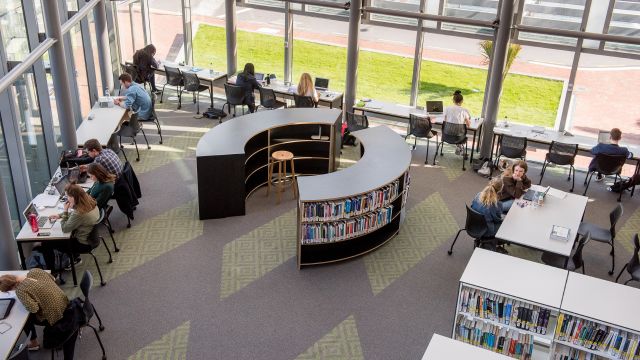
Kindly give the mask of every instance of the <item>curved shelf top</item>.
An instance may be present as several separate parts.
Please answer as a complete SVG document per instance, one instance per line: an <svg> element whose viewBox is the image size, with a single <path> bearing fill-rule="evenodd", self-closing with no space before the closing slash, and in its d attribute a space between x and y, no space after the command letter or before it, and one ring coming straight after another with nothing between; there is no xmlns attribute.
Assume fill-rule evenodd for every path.
<svg viewBox="0 0 640 360"><path fill-rule="evenodd" d="M196 157L209 156L243 154L246 143L254 136L269 129L281 126L310 123L315 123L327 125L333 125L341 115L341 111L336 109L314 108L295 108L264 111L254 113L231 119L213 128L202 136L197 145Z"/></svg>
<svg viewBox="0 0 640 360"><path fill-rule="evenodd" d="M298 186L300 201L320 201L350 197L355 195L372 191L388 184L399 177L409 168L411 161L411 152L407 144L401 136L386 126L379 126L350 133L359 139L365 150L364 155L357 163L345 169L331 173L320 175L304 177L298 177Z"/></svg>

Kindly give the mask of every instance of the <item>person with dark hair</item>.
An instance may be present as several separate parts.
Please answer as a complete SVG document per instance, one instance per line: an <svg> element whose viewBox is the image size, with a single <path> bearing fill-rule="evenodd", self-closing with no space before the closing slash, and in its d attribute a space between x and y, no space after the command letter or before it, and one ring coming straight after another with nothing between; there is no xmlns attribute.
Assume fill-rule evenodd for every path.
<svg viewBox="0 0 640 360"><path fill-rule="evenodd" d="M145 81L149 82L154 93L159 93L159 91L156 87L155 82L155 70L159 67L159 63L155 59L156 49L153 44L149 44L143 48L136 51L133 56L133 62L137 67L139 74L140 79L135 79L133 80Z"/></svg>
<svg viewBox="0 0 640 360"><path fill-rule="evenodd" d="M470 114L468 110L462 106L463 100L463 96L460 90L456 90L453 95L453 105L446 107L444 111L444 121L449 123L460 124L465 124L468 128L470 125ZM461 155L464 151L464 145L460 144L456 148L456 155Z"/></svg>
<svg viewBox="0 0 640 360"><path fill-rule="evenodd" d="M114 104L118 105L126 109L130 109L137 113L138 118L141 120L148 120L152 115L152 102L150 97L146 90L140 85L134 82L130 74L124 73L119 76L121 88L125 90L125 97L116 97L114 100Z"/></svg>
<svg viewBox="0 0 640 360"><path fill-rule="evenodd" d="M100 163L90 163L88 167L87 171L92 181L94 182L92 187L87 191L96 201L99 208L104 209L107 205L108 201L114 193L114 186L116 178L114 174L109 173Z"/></svg>
<svg viewBox="0 0 640 360"><path fill-rule="evenodd" d="M512 205L514 200L524 195L531 186L531 180L526 175L528 168L528 166L526 162L522 160L518 160L513 164L511 168L505 171L502 176L503 187L499 194L499 199L502 204L502 211L506 214Z"/></svg>
<svg viewBox="0 0 640 360"><path fill-rule="evenodd" d="M610 132L610 143L600 143L591 149L591 152L594 156L599 154L614 155L623 155L630 159L633 155L626 147L622 147L618 144L622 136L622 131L618 128L613 128ZM596 170L596 162L595 157L591 161L588 169L590 172ZM600 181L604 180L605 176L601 173L597 173L596 176L595 181Z"/></svg>
<svg viewBox="0 0 640 360"><path fill-rule="evenodd" d="M244 103L248 106L251 113L252 113L256 110L255 101L254 90L260 88L260 84L258 82L255 77L255 72L253 63L246 63L244 67L244 71L238 74L235 82L236 86L241 86L244 90Z"/></svg>
<svg viewBox="0 0 640 360"><path fill-rule="evenodd" d="M116 179L121 176L123 167L117 154L112 150L107 148L103 149L100 143L97 139L90 139L85 142L83 146L88 155L94 159L94 163L98 163L104 167L106 171L116 176ZM80 167L81 171L87 171L87 165L81 165Z"/></svg>

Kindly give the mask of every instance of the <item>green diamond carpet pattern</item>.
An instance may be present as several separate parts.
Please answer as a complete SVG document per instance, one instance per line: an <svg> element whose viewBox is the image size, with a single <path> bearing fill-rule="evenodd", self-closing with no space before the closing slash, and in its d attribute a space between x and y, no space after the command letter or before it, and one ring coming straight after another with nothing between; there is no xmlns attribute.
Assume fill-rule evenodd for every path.
<svg viewBox="0 0 640 360"><path fill-rule="evenodd" d="M442 197L439 193L434 193L408 211L407 215L398 235L389 241L386 245L367 255L364 260L373 293L377 295L441 245L453 236L458 229L458 225L451 214Z"/></svg>
<svg viewBox="0 0 640 360"><path fill-rule="evenodd" d="M449 181L454 181L465 172L462 171L462 156L455 154L455 147L452 145L445 145L443 151L443 156L438 155L436 159L436 166L442 169L445 175ZM429 159L429 164L432 164L433 160L433 153L430 148Z"/></svg>
<svg viewBox="0 0 640 360"><path fill-rule="evenodd" d="M202 134L198 133L183 133L170 136L165 136L163 144L151 143L151 149L147 149L143 139L138 145L141 162L135 162L136 154L135 148L128 144L125 149L127 157L134 165L135 173L140 174L148 172L177 160L185 158L191 158L195 157L195 148ZM127 139L123 138L124 143Z"/></svg>
<svg viewBox="0 0 640 360"><path fill-rule="evenodd" d="M638 209L629 217L622 227L618 231L616 235L616 243L621 244L631 255L634 250L633 237L635 234L640 232L640 209ZM626 255L622 260L626 262L627 260Z"/></svg>
<svg viewBox="0 0 640 360"><path fill-rule="evenodd" d="M183 360L187 359L187 354L190 326L190 322L188 321L178 327L163 336L160 339L149 344L128 358L130 360Z"/></svg>
<svg viewBox="0 0 640 360"><path fill-rule="evenodd" d="M355 317L351 315L312 346L307 350L296 358L296 360L310 360L314 359L321 360L349 360L364 359L356 324Z"/></svg>
<svg viewBox="0 0 640 360"><path fill-rule="evenodd" d="M296 210L294 209L284 214L240 237L230 242L224 246L220 298L223 299L233 294L266 274L292 257L296 255L296 235L297 231L296 218Z"/></svg>

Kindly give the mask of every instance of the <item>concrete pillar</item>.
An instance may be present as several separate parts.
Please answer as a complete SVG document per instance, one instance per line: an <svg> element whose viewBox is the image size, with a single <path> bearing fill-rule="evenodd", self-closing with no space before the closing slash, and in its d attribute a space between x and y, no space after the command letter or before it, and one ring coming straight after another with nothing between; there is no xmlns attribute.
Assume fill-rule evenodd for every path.
<svg viewBox="0 0 640 360"><path fill-rule="evenodd" d="M355 101L357 89L357 73L359 49L359 33L361 18L361 0L356 0L351 2L350 8L349 29L348 37L346 78L345 95L345 102L344 107L346 112L353 112L353 108Z"/></svg>
<svg viewBox="0 0 640 360"><path fill-rule="evenodd" d="M286 1L285 6L285 19L284 58L285 59L284 80L286 82L291 82L293 74L292 75L293 51L293 15L290 8L290 3Z"/></svg>
<svg viewBox="0 0 640 360"><path fill-rule="evenodd" d="M235 75L237 68L237 58L236 35L236 5L235 0L225 0L225 22L226 28L227 62L227 75Z"/></svg>
<svg viewBox="0 0 640 360"><path fill-rule="evenodd" d="M18 251L12 228L10 211L2 177L0 177L0 271L15 270L19 269L18 258Z"/></svg>
<svg viewBox="0 0 640 360"><path fill-rule="evenodd" d="M100 95L104 95L103 93L105 89L109 89L110 94L113 90L113 79L112 72L113 74L109 45L109 37L107 25L107 21L105 4L105 0L99 2L94 9L96 32L97 47L98 51L101 78L102 80L101 88L98 89Z"/></svg>

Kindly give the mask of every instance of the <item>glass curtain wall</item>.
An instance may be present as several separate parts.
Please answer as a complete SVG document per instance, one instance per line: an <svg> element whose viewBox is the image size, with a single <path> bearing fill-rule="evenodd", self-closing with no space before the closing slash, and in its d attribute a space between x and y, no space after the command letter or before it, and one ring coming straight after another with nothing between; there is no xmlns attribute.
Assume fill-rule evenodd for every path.
<svg viewBox="0 0 640 360"><path fill-rule="evenodd" d="M20 0L5 0L0 3L0 34L2 37L2 43L4 47L7 61L20 62L29 52L29 47L26 32L26 27L24 21L24 16Z"/></svg>
<svg viewBox="0 0 640 360"><path fill-rule="evenodd" d="M72 49L74 65L74 75L78 90L80 103L81 114L83 119L87 117L91 109L92 102L90 97L88 80L84 52L85 51L82 40L81 26L78 24L72 28L68 34L71 38Z"/></svg>
<svg viewBox="0 0 640 360"><path fill-rule="evenodd" d="M132 61L135 50L144 46L144 40L142 24L142 19L141 6L139 1L126 1L117 3L115 2L112 4L116 7L117 19L117 24L119 32L120 52L122 62L128 61ZM173 24L165 24L164 31L175 28ZM182 25L174 25L180 28Z"/></svg>
<svg viewBox="0 0 640 360"><path fill-rule="evenodd" d="M98 45L96 31L96 25L95 20L94 11L91 11L87 18L89 23L90 39L91 39L93 59L94 63L95 75L98 92L102 96L104 91L101 75L99 58Z"/></svg>
<svg viewBox="0 0 640 360"><path fill-rule="evenodd" d="M256 72L262 73L275 74L277 79L284 79L284 53L285 15L282 13L272 12L249 8L239 8L237 16L237 72L243 71L244 65L249 62L254 64ZM223 37L225 32L223 28L215 28ZM225 42L219 48L226 49Z"/></svg>
<svg viewBox="0 0 640 360"><path fill-rule="evenodd" d="M0 120L0 173L8 201L11 216L11 220L14 232L18 233L20 226L19 217L20 211L18 210L16 197L10 167L11 166L5 141L4 133Z"/></svg>
<svg viewBox="0 0 640 360"><path fill-rule="evenodd" d="M149 12L152 42L157 50L156 59L163 61L178 62L184 62L184 37L182 11L182 1L178 0L171 1L157 0L149 0ZM141 19L137 35L140 39L136 39L136 45L135 49L139 49L145 47ZM215 49L223 55L225 47Z"/></svg>

